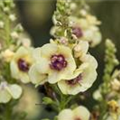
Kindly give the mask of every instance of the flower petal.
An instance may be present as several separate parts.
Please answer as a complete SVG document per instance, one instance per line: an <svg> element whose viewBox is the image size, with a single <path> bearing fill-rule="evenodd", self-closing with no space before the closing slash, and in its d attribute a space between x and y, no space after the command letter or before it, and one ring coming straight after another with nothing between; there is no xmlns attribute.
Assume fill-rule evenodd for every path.
<svg viewBox="0 0 120 120"><path fill-rule="evenodd" d="M33 50L32 55L35 61L33 62L39 61L39 60L41 57L41 48L37 48Z"/></svg>
<svg viewBox="0 0 120 120"><path fill-rule="evenodd" d="M19 75L18 75L20 79L23 83L29 83L30 81L30 79L28 73L25 73L19 72Z"/></svg>
<svg viewBox="0 0 120 120"><path fill-rule="evenodd" d="M44 56L46 58L50 59L51 55L57 54L56 53L58 49L57 45L55 44L47 43L49 44L45 44L45 45L41 47L41 52L42 58Z"/></svg>
<svg viewBox="0 0 120 120"><path fill-rule="evenodd" d="M21 96L22 92L22 88L18 85L14 84L13 85L9 85L10 92L11 96L15 99L17 99Z"/></svg>
<svg viewBox="0 0 120 120"><path fill-rule="evenodd" d="M78 107L77 108L73 110L73 115L74 113L75 119L77 117L81 119L82 120L89 120L90 118L90 112L87 110L88 109L83 106L80 106Z"/></svg>
<svg viewBox="0 0 120 120"><path fill-rule="evenodd" d="M94 81L95 81L97 77L97 74L96 70L93 69L93 71L91 68L87 68L89 69L84 70L82 74L83 78L84 79L80 81L80 84L87 87L92 85Z"/></svg>
<svg viewBox="0 0 120 120"><path fill-rule="evenodd" d="M88 54L83 56L79 59L84 63L85 62L90 64L90 66L94 69L96 69L98 66L98 64L96 60L92 55Z"/></svg>
<svg viewBox="0 0 120 120"><path fill-rule="evenodd" d="M34 48L30 48L24 47L23 46L19 48L14 56L14 59L21 58L19 57L25 56L30 54L33 49Z"/></svg>
<svg viewBox="0 0 120 120"><path fill-rule="evenodd" d="M52 84L53 84L59 81L63 78L64 78L64 74L59 74L59 72L54 71L53 73L48 76L48 82Z"/></svg>
<svg viewBox="0 0 120 120"><path fill-rule="evenodd" d="M42 67L40 72L40 69L39 70L37 68L39 66L39 64L34 64L30 69L29 73L30 79L33 84L37 84L38 85L38 84L42 84L46 82L46 79L47 79L47 74L46 73L44 73L44 70L42 71ZM40 65L41 65L41 64ZM36 67L37 66L37 67Z"/></svg>
<svg viewBox="0 0 120 120"><path fill-rule="evenodd" d="M5 89L1 90L0 91L0 103L6 103L10 101L11 97L11 96L7 90Z"/></svg>
<svg viewBox="0 0 120 120"><path fill-rule="evenodd" d="M18 79L19 78L18 73L19 75L19 70L17 65L15 61L11 61L10 65L11 73L11 74L13 78Z"/></svg>
<svg viewBox="0 0 120 120"><path fill-rule="evenodd" d="M74 50L75 52L74 51L75 54L76 59L78 57L80 57L84 55L88 52L89 45L87 41L81 41L83 40L79 41L79 43L75 46Z"/></svg>
<svg viewBox="0 0 120 120"><path fill-rule="evenodd" d="M58 120L74 120L73 116L73 112L69 109L64 109L66 110L61 111L59 115L58 116Z"/></svg>

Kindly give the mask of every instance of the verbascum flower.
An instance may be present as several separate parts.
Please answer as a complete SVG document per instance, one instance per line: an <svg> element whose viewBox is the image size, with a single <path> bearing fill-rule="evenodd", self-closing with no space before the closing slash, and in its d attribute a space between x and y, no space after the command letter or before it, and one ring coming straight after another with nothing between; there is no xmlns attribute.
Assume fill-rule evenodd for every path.
<svg viewBox="0 0 120 120"><path fill-rule="evenodd" d="M87 108L84 107L84 106L80 106L78 107L73 110L69 109L65 109L60 112L57 118L59 119L57 120L89 120L90 118L90 113Z"/></svg>
<svg viewBox="0 0 120 120"><path fill-rule="evenodd" d="M82 57L81 60L82 64L80 65L78 69L76 69L72 75L70 73L69 78L65 79L62 79L62 80L58 82L58 86L63 94L68 94L75 95L79 93L79 92L83 92L85 91L92 86L92 85L96 79L97 75L96 69L97 67L97 62L95 58L93 56L89 55L86 55Z"/></svg>
<svg viewBox="0 0 120 120"><path fill-rule="evenodd" d="M120 106L119 101L111 100L112 101L108 101L108 108L109 116L105 119L108 120L119 120L120 118Z"/></svg>
<svg viewBox="0 0 120 120"><path fill-rule="evenodd" d="M70 23L69 23L72 28L72 32L73 34L76 38L76 39L88 41L89 42L91 47L93 47L97 45L101 42L102 37L99 29L97 25L101 24L100 23L95 17L90 15L86 15L86 17L81 18L73 17L73 16L69 18Z"/></svg>
<svg viewBox="0 0 120 120"><path fill-rule="evenodd" d="M9 84L6 82L1 82L0 85L0 103L5 103L9 102L13 97L13 99L17 99L21 96L22 92L22 89L19 85L15 84Z"/></svg>
<svg viewBox="0 0 120 120"><path fill-rule="evenodd" d="M26 116L28 120L30 120L34 119L39 116L40 116L41 111L42 107L42 106L38 104L41 103L40 95L38 91L33 86L27 85L23 85L25 86L21 86L23 90L23 93L20 99L19 100L18 104L15 105L13 110L16 114L16 112L19 113L24 112L28 115ZM37 104L39 105L36 105Z"/></svg>
<svg viewBox="0 0 120 120"><path fill-rule="evenodd" d="M69 75L73 73L73 72L76 68L76 64L74 59L72 53L71 49L65 46L61 45L60 45L49 43L40 48L36 48L33 53L35 57L37 62L31 67L29 74L30 77L32 82L35 84L41 84L47 81L50 83L55 83L61 80L66 78L70 76Z"/></svg>
<svg viewBox="0 0 120 120"><path fill-rule="evenodd" d="M10 13L9 18L13 23L16 19L16 18L15 14L11 14Z"/></svg>
<svg viewBox="0 0 120 120"><path fill-rule="evenodd" d="M116 77L112 82L111 80L111 84L112 90L117 91L119 91L120 89L120 82Z"/></svg>
<svg viewBox="0 0 120 120"><path fill-rule="evenodd" d="M1 52L1 57L5 60L3 61L10 62L11 61L14 55L14 52L9 49L4 50L6 51Z"/></svg>
<svg viewBox="0 0 120 120"><path fill-rule="evenodd" d="M19 47L21 45L25 47L30 47L31 46L31 42L30 37L24 34L20 34L18 39L17 44Z"/></svg>
<svg viewBox="0 0 120 120"><path fill-rule="evenodd" d="M104 98L103 97L100 90L99 89L97 90L93 93L93 98L98 101L100 101Z"/></svg>
<svg viewBox="0 0 120 120"><path fill-rule="evenodd" d="M19 34L15 31L14 30L11 34L12 39L18 39L19 38Z"/></svg>
<svg viewBox="0 0 120 120"><path fill-rule="evenodd" d="M28 74L28 72L30 68L34 61L32 56L32 52L33 48L27 47L21 47L16 51L15 55L14 55L12 60L10 64L11 74L13 78L20 80L24 83L28 83L30 80Z"/></svg>

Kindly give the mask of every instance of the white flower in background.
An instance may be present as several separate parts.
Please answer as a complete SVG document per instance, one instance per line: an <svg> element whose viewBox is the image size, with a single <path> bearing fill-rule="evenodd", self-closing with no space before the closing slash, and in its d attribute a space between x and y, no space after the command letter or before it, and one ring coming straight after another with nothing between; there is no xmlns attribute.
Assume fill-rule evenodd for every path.
<svg viewBox="0 0 120 120"><path fill-rule="evenodd" d="M9 17L10 20L14 22L16 19L16 18L15 14L10 14Z"/></svg>
<svg viewBox="0 0 120 120"><path fill-rule="evenodd" d="M57 120L89 120L90 118L90 112L87 110L88 109L83 106L80 106L78 107L73 110L69 109L65 109L60 112L57 118L59 119Z"/></svg>
<svg viewBox="0 0 120 120"><path fill-rule="evenodd" d="M2 21L0 21L0 27L1 29L4 28L4 22Z"/></svg>
<svg viewBox="0 0 120 120"><path fill-rule="evenodd" d="M17 99L21 96L22 92L22 89L19 85L15 84L9 84L6 82L1 82L0 85L0 103L5 103L9 102L13 97L13 99Z"/></svg>
<svg viewBox="0 0 120 120"><path fill-rule="evenodd" d="M15 31L11 33L11 37L14 39L18 39L19 38L19 34Z"/></svg>
<svg viewBox="0 0 120 120"><path fill-rule="evenodd" d="M30 47L31 46L31 42L30 37L24 34L20 34L18 40L17 39L17 44L18 46L21 45L25 47Z"/></svg>
<svg viewBox="0 0 120 120"><path fill-rule="evenodd" d="M4 12L8 13L10 10L10 8L8 7L4 7L3 10Z"/></svg>
<svg viewBox="0 0 120 120"><path fill-rule="evenodd" d="M112 76L112 79L110 85L111 83L111 87L113 91L115 91L119 92L120 88L120 71L119 70L115 70Z"/></svg>
<svg viewBox="0 0 120 120"><path fill-rule="evenodd" d="M99 89L97 90L93 93L93 98L96 100L101 101L103 98L100 90Z"/></svg>
<svg viewBox="0 0 120 120"><path fill-rule="evenodd" d="M93 47L100 43L100 42L102 38L100 31L97 25L101 24L99 23L101 22L97 21L96 17L90 15L86 15L86 17L81 18L73 17L73 16L69 18L70 23L69 23L72 28L72 32L74 36L78 39L87 41L89 42L91 47Z"/></svg>
<svg viewBox="0 0 120 120"><path fill-rule="evenodd" d="M113 90L118 91L120 90L120 81L116 78L112 81L111 82L111 86Z"/></svg>
<svg viewBox="0 0 120 120"><path fill-rule="evenodd" d="M46 78L49 83L55 83L61 80L66 78L70 76L69 75L73 73L73 72L76 68L75 60L74 60L71 49L65 46L61 45L60 45L49 43L40 48L35 49L33 53L37 61L31 68L29 74L32 82L36 84L40 84L46 81Z"/></svg>
<svg viewBox="0 0 120 120"><path fill-rule="evenodd" d="M81 9L80 12L80 13L82 16L86 16L88 14L86 10L85 9Z"/></svg>
<svg viewBox="0 0 120 120"><path fill-rule="evenodd" d="M12 59L14 55L14 52L9 49L7 49L1 53L1 57L7 62L10 62Z"/></svg>
<svg viewBox="0 0 120 120"><path fill-rule="evenodd" d="M79 67L79 68L74 71L73 75L71 75L70 73L69 78L65 79L62 79L62 80L58 82L58 86L63 94L68 94L75 95L79 93L79 92L83 92L85 91L92 86L92 85L96 79L97 78L97 74L96 70L97 66L97 62L95 58L93 56L89 55L86 55L82 57L81 60L82 64Z"/></svg>
<svg viewBox="0 0 120 120"><path fill-rule="evenodd" d="M37 90L38 89L36 89L32 86L28 85L24 85L23 87L22 85L23 91L23 92L22 96L19 100L18 104L14 107L13 111L15 112L22 113L20 112L25 112L27 115L27 119L30 120L34 119L39 116L40 116L42 106L41 108L41 105L38 104L41 103L40 96L40 95Z"/></svg>
<svg viewBox="0 0 120 120"><path fill-rule="evenodd" d="M31 80L29 80L28 72L30 68L34 61L32 56L32 52L33 48L24 47L20 47L16 52L15 55L14 55L12 60L10 64L11 74L13 78L21 80L23 83L27 83Z"/></svg>
<svg viewBox="0 0 120 120"><path fill-rule="evenodd" d="M71 10L75 10L77 7L78 6L74 3L72 3L71 2L70 7Z"/></svg>
<svg viewBox="0 0 120 120"><path fill-rule="evenodd" d="M22 32L24 29L22 25L20 24L22 23L18 23L15 28L15 30L20 31L18 32Z"/></svg>
<svg viewBox="0 0 120 120"><path fill-rule="evenodd" d="M22 40L21 38L22 45L26 47L30 47L31 45L31 40L28 38L23 38Z"/></svg>

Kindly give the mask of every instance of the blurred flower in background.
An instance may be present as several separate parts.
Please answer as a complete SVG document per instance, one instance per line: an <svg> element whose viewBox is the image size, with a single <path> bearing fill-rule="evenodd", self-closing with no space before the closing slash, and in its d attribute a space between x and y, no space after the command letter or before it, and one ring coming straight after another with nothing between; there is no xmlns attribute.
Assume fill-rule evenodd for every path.
<svg viewBox="0 0 120 120"><path fill-rule="evenodd" d="M24 85L23 87L22 85L23 90L23 94L19 101L19 102L14 108L14 112L25 112L27 116L27 119L29 120L33 120L41 115L40 112L41 114L41 105L39 105L41 102L40 95L37 90L37 89L32 86L28 85Z"/></svg>

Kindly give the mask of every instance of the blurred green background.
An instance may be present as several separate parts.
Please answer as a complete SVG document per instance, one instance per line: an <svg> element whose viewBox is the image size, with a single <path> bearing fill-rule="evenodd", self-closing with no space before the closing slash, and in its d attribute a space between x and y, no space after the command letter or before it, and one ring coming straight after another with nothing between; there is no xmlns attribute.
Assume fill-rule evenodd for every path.
<svg viewBox="0 0 120 120"><path fill-rule="evenodd" d="M100 1L95 0L91 1L87 0L87 1L91 8L91 12L98 17L98 19L102 21L102 25L100 27L103 37L103 39L100 45L99 45L95 48L90 49L91 54L95 56L98 61L99 65L98 70L98 78L94 85L91 89L91 91L95 90L99 85L102 81L102 78L104 66L104 57L105 47L104 42L106 38L108 38L112 39L114 43L115 43L118 50L117 55L117 56L120 61L120 1L115 1L107 0L109 1L103 0L98 0ZM55 8L56 1L54 0L23 0L21 1L16 1L17 6L18 10L18 13L20 17L20 21L25 29L28 33L32 39L35 47L40 46L48 42L50 38L51 37L49 33L50 29L52 26L52 16L54 12ZM88 101L85 102L90 105L95 104L90 100Z"/></svg>

